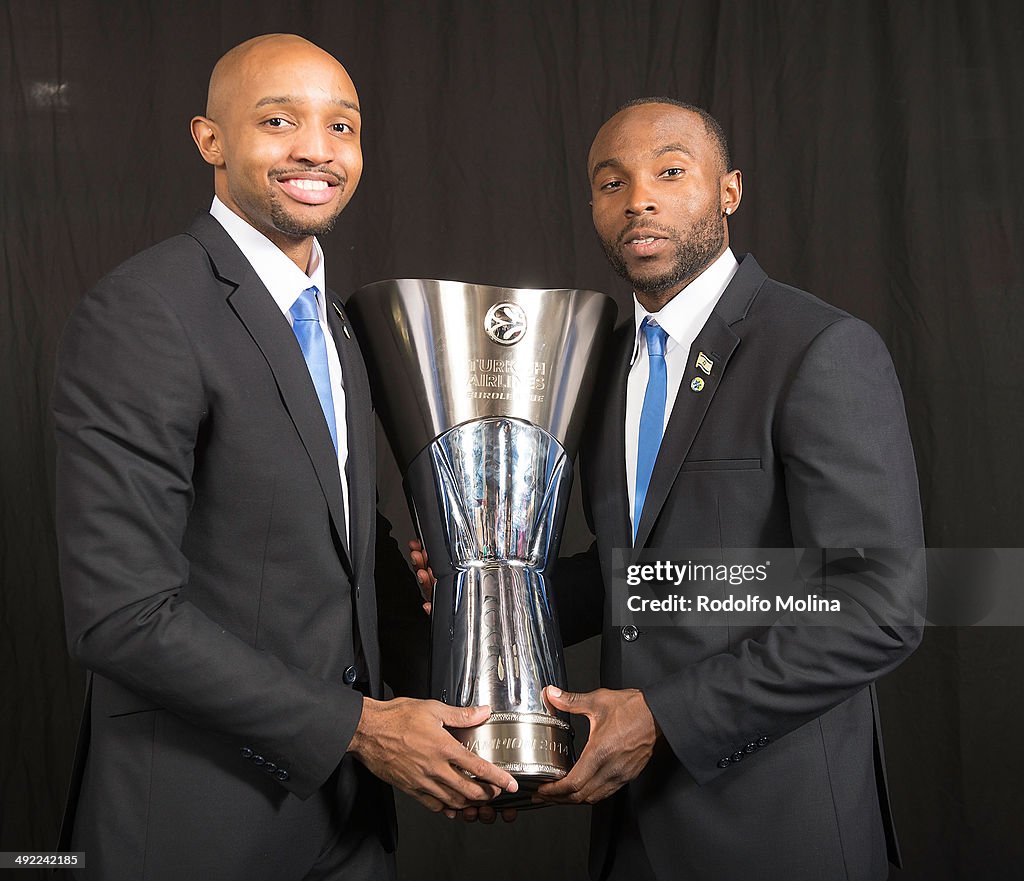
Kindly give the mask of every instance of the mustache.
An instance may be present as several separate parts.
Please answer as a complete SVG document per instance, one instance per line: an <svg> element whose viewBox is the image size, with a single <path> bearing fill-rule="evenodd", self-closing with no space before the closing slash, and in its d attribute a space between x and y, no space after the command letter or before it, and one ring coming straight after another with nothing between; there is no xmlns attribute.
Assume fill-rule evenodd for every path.
<svg viewBox="0 0 1024 881"><path fill-rule="evenodd" d="M343 185L347 183L347 178L333 169L326 167L300 167L291 169L271 169L268 173L268 177L274 180L278 180L283 177L300 174L321 174L333 178L337 185Z"/></svg>
<svg viewBox="0 0 1024 881"><path fill-rule="evenodd" d="M674 239L678 238L676 230L653 223L642 218L638 218L625 226L618 238L618 245L624 244L627 240L636 230L641 229L645 231L658 233L664 235L665 238Z"/></svg>

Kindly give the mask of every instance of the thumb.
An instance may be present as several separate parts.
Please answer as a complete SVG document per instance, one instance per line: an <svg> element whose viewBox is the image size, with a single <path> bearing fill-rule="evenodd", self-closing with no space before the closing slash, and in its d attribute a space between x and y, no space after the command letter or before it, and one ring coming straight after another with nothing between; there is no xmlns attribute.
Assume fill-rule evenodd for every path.
<svg viewBox="0 0 1024 881"><path fill-rule="evenodd" d="M562 690L555 686L547 686L544 690L544 696L548 703L557 709L576 714L587 714L590 710L590 693L576 693Z"/></svg>
<svg viewBox="0 0 1024 881"><path fill-rule="evenodd" d="M441 704L440 719L445 726L455 728L467 728L482 724L490 717L490 709L487 705L464 707L459 707Z"/></svg>

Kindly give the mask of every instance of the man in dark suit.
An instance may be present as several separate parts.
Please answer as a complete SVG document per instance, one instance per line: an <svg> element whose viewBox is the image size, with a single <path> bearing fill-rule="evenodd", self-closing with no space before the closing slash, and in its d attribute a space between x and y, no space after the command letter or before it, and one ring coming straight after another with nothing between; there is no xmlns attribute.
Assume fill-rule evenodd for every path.
<svg viewBox="0 0 1024 881"><path fill-rule="evenodd" d="M750 254L737 262L728 246L728 217L739 207L743 186L718 123L702 110L667 99L642 99L617 112L599 131L588 158L594 223L610 261L635 290L635 315L618 330L581 453L581 483L595 542L589 553L559 563L559 616L567 643L602 631L602 689L586 694L546 693L553 706L590 717L590 739L568 777L540 788L539 797L554 803L594 803L591 877L771 881L872 881L888 876L886 857L898 861L886 791L874 681L910 655L920 639L922 528L915 467L899 385L885 345L867 325L803 292L768 279ZM821 628L812 613L786 613L772 626L752 626L723 616L708 627L687 626L685 615L664 627L611 626L625 594L612 588L622 560L687 560L688 549L818 548L822 562L809 574L808 595L824 584L843 609Z"/></svg>
<svg viewBox="0 0 1024 881"><path fill-rule="evenodd" d="M67 825L71 848L87 852L86 877L113 879L375 879L393 876L394 813L388 783L398 785L432 809L450 811L516 786L512 778L462 748L442 726L475 724L487 718L487 708L460 709L408 698L383 701L377 606L391 623L381 631L399 643L416 629L399 606L409 574L375 511L373 419L364 365L343 309L324 283L323 256L314 236L327 232L357 187L362 168L358 95L347 73L333 57L297 36L269 34L232 49L213 70L206 115L192 120L192 133L203 158L214 168L215 205L187 231L130 259L101 281L77 307L62 341L54 398L58 442L57 524L69 646L92 675Z"/></svg>

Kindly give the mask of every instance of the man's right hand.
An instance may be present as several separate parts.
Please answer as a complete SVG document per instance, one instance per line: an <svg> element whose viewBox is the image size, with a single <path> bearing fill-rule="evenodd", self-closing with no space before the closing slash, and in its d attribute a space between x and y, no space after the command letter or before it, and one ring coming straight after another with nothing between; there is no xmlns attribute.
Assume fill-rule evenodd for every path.
<svg viewBox="0 0 1024 881"><path fill-rule="evenodd" d="M454 811L492 800L503 791L514 793L519 789L515 778L468 750L446 730L445 726L461 728L482 724L491 715L488 707L452 707L437 701L400 698L382 702L364 696L362 716L348 749L376 776L408 793L430 810L454 816Z"/></svg>

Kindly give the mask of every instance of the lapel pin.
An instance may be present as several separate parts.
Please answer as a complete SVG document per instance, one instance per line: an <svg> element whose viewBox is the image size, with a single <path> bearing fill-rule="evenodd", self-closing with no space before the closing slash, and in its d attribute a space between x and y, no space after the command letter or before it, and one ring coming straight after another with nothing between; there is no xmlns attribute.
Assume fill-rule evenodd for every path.
<svg viewBox="0 0 1024 881"><path fill-rule="evenodd" d="M336 302L332 301L332 305L342 322L342 329L346 339L352 340L343 312Z"/></svg>
<svg viewBox="0 0 1024 881"><path fill-rule="evenodd" d="M714 363L712 360L701 351L698 355L695 366L702 370L707 375L711 374Z"/></svg>
<svg viewBox="0 0 1024 881"><path fill-rule="evenodd" d="M691 380L690 387L693 392L700 392L704 389L705 384L704 380L700 377L696 377Z"/></svg>

